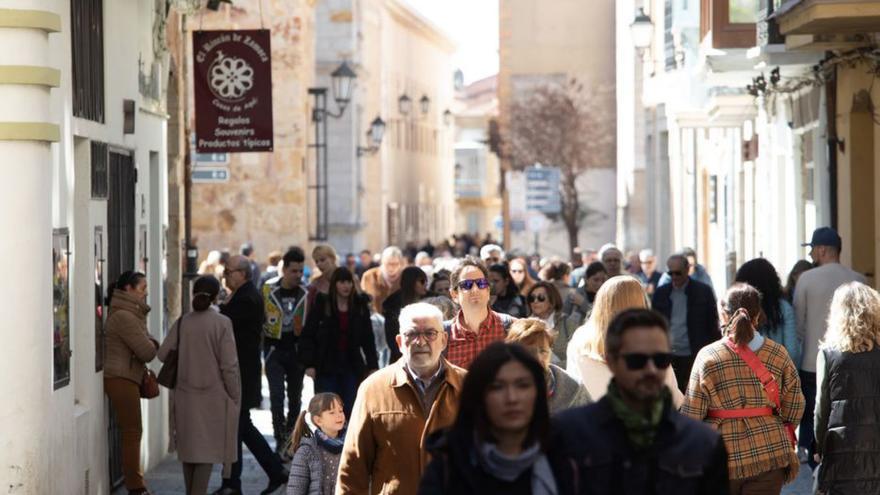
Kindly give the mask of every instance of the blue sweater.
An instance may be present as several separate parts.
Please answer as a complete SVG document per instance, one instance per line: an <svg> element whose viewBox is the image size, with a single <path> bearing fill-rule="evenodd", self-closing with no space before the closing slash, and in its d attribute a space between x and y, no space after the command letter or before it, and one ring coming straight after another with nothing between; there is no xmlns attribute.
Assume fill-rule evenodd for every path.
<svg viewBox="0 0 880 495"><path fill-rule="evenodd" d="M780 298L779 303L783 321L774 327L770 327L766 322L759 330L761 334L784 346L795 365L799 368L801 363L801 357L802 349L800 340L797 335L796 323L794 310L791 304Z"/></svg>

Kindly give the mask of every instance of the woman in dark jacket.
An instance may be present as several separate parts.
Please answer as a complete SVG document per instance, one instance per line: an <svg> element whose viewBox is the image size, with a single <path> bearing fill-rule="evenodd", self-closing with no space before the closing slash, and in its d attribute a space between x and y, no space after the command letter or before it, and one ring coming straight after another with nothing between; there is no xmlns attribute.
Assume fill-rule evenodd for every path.
<svg viewBox="0 0 880 495"><path fill-rule="evenodd" d="M548 445L550 425L544 368L523 346L498 342L490 345L472 362L462 388L459 413L450 430L437 432L428 439L427 447L432 456L419 487L419 495L452 494L558 495L575 492L568 464L550 453L558 450Z"/></svg>
<svg viewBox="0 0 880 495"><path fill-rule="evenodd" d="M522 318L526 316L528 312L524 299L519 293L519 288L509 272L509 266L505 263L491 265L489 268L489 278L495 299L491 304L493 312L507 314L516 318Z"/></svg>
<svg viewBox="0 0 880 495"><path fill-rule="evenodd" d="M863 284L853 281L837 289L832 299L828 321L828 329L817 358L817 390L815 416L815 433L817 457L821 458L817 479L817 493L823 495L880 494L880 465L877 461L877 453L880 449L880 398L877 385L880 381L880 293Z"/></svg>
<svg viewBox="0 0 880 495"><path fill-rule="evenodd" d="M389 362L393 363L402 356L396 341L396 337L399 332L399 323L398 319L402 308L408 305L419 301L427 295L427 275L420 267L411 266L406 268L402 271L400 289L392 293L383 303L384 326L387 344L391 353Z"/></svg>
<svg viewBox="0 0 880 495"><path fill-rule="evenodd" d="M300 357L308 375L315 380L315 393L332 392L342 397L345 413L349 418L359 384L370 373L378 369L378 362L370 315L368 297L356 291L353 276L347 268L341 267L333 271L328 295L318 294L312 311L306 321L305 327L299 341Z"/></svg>

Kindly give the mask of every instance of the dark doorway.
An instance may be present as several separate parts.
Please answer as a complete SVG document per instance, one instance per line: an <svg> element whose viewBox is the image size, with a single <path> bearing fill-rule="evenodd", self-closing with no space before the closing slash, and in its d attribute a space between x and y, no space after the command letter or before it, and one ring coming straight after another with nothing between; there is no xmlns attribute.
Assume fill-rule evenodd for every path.
<svg viewBox="0 0 880 495"><path fill-rule="evenodd" d="M109 151L109 189L107 210L108 244L106 271L109 283L115 282L122 273L135 268L135 195L136 173L132 156L127 153ZM122 483L123 479L122 465L121 434L113 409L109 407L109 429L108 433L109 449L109 469L111 486L115 487Z"/></svg>

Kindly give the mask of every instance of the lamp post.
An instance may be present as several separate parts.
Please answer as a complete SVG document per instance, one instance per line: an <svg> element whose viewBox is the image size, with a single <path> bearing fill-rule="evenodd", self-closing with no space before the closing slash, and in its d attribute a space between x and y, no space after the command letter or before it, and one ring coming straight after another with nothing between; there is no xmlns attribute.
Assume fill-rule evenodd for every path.
<svg viewBox="0 0 880 495"><path fill-rule="evenodd" d="M643 64L647 65L651 58L650 49L654 32L654 25L652 19L645 12L640 6L633 21L630 25L630 31L633 44L636 49L642 58ZM653 74L653 70L646 71Z"/></svg>
<svg viewBox="0 0 880 495"><path fill-rule="evenodd" d="M429 112L430 108L430 99L427 95L423 95L419 101L421 110L423 116L427 116Z"/></svg>
<svg viewBox="0 0 880 495"><path fill-rule="evenodd" d="M338 119L343 115L347 106L351 100L356 74L347 63L343 62L340 66L331 73L331 85L334 99L338 108L336 113L330 112L327 108L327 87L308 88L308 92L313 98L312 122L315 128L314 143L308 145L315 150L315 184L307 186L314 191L316 219L314 232L309 232L310 240L323 241L327 240L328 234L328 221L329 201L327 188L328 182L327 123L330 117Z"/></svg>

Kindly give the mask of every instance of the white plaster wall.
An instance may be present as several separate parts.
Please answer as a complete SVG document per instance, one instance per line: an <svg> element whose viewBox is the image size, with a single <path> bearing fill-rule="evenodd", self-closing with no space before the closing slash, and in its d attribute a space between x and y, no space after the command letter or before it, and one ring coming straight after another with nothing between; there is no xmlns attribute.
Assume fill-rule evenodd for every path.
<svg viewBox="0 0 880 495"><path fill-rule="evenodd" d="M93 235L95 225L103 225L106 244L106 202L90 200L89 142L85 138L103 141L121 149L134 150L138 169L137 204L145 206L146 216L137 220L158 230L166 222L164 209L166 138L165 117L138 113L135 135L122 135L122 99L139 101L137 61L143 36L152 36L152 19L145 19L143 4L153 5L152 0L118 0L104 2L105 35L105 123L95 123L72 117L70 3L39 1L4 2L4 7L50 8L62 16L62 31L47 38L0 29L0 45L17 47L0 53L0 64L50 65L61 70L61 86L46 94L34 88L14 88L0 92L0 119L53 121L60 125L61 137L59 144L0 143L0 166L12 180L3 182L1 217L7 234L0 239L0 252L15 261L8 269L16 283L1 290L4 320L6 344L0 362L0 388L9 399L0 404L0 485L10 493L59 494L109 494L108 476L106 400L103 391L103 373L95 371L94 268ZM52 227L70 228L70 325L72 356L70 385L52 391L52 313L51 274L49 260ZM143 460L147 469L163 458L167 448L166 401L165 397L145 403ZM152 282L150 302L160 310L150 318L150 329L160 338L162 290ZM154 236L149 281L156 281L162 255L156 247L160 237ZM158 181L151 190L148 155L152 149L160 157ZM149 216L153 200L162 205L157 215ZM89 486L84 483L88 470Z"/></svg>

